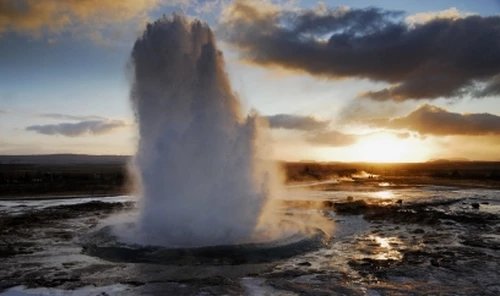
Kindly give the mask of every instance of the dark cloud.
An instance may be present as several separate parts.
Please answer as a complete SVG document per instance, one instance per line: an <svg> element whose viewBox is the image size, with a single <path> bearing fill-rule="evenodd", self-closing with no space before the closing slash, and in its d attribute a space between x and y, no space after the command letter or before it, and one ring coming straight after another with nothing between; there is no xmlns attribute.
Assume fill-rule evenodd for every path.
<svg viewBox="0 0 500 296"><path fill-rule="evenodd" d="M91 120L89 121L83 121L76 123L62 123L58 124L38 125L29 126L25 129L28 131L32 131L36 132L40 134L49 135L61 135L69 137L75 137L89 135L98 135L108 133L115 129L120 128L127 125L122 121L114 120Z"/></svg>
<svg viewBox="0 0 500 296"><path fill-rule="evenodd" d="M320 130L327 128L330 122L331 121L325 121L319 120L311 116L304 116L288 114L278 114L276 115L268 116L264 117L269 121L270 128L281 129L290 129L307 131Z"/></svg>
<svg viewBox="0 0 500 296"><path fill-rule="evenodd" d="M244 58L262 66L279 66L287 69L304 71L314 75L336 78L354 77L386 82L391 85L385 89L366 92L359 96L380 100L402 100L447 97L459 97L466 93L479 94L483 96L497 95L499 83L491 79L500 72L500 16L483 17L475 15L449 18L431 16L427 22L408 24L400 12L384 10L376 8L356 9L339 8L335 9L286 11L277 9L266 9L247 1L236 1L228 10L219 32L231 43L239 48Z"/></svg>
<svg viewBox="0 0 500 296"><path fill-rule="evenodd" d="M487 83L485 87L481 90L477 92L476 91L476 96L481 97L483 97L491 95L495 95L499 96L500 94L500 75L497 75Z"/></svg>
<svg viewBox="0 0 500 296"><path fill-rule="evenodd" d="M404 129L420 133L422 135L435 135L439 136L454 135L500 135L500 116L487 113L476 113L470 114L454 113L433 105L425 104L412 112L406 116L387 120L372 120L370 124L376 127L380 127L392 129Z"/></svg>
<svg viewBox="0 0 500 296"><path fill-rule="evenodd" d="M306 139L309 143L321 146L338 147L343 147L352 145L356 143L358 139L358 135L346 134L336 131L327 131L325 132L320 132L309 135L306 136Z"/></svg>

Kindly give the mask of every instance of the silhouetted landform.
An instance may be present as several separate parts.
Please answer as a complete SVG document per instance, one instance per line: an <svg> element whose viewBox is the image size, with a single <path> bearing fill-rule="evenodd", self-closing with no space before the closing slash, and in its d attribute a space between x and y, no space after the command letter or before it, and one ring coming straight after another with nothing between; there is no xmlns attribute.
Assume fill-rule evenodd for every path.
<svg viewBox="0 0 500 296"><path fill-rule="evenodd" d="M500 188L500 162L450 161L446 162L414 163L306 163L302 162L294 163L284 163L283 166L287 182L291 183L295 182L312 181L339 180L341 182L370 182L377 183L384 182L392 186L405 185L434 185L467 187ZM330 184L325 186L331 187L337 186Z"/></svg>
<svg viewBox="0 0 500 296"><path fill-rule="evenodd" d="M431 159L426 162L429 163L441 163L458 162L469 162L470 160L466 158L437 158L435 159Z"/></svg>
<svg viewBox="0 0 500 296"><path fill-rule="evenodd" d="M444 162L438 161L437 162L415 163L364 163L366 162L354 163L285 163L284 167L289 181L301 181L305 179L314 180L324 180L336 177L354 177L359 176L359 178L380 177L427 177L450 178L475 179L500 179L500 162L453 161L448 161Z"/></svg>
<svg viewBox="0 0 500 296"><path fill-rule="evenodd" d="M44 196L62 197L83 196L117 195L130 193L134 182L129 176L126 162L119 164L110 164L104 163L98 164L92 163L86 164L82 163L64 164L17 164L19 163L0 164L0 198L21 196L27 198L31 197Z"/></svg>
<svg viewBox="0 0 500 296"><path fill-rule="evenodd" d="M55 165L61 164L65 165L76 164L125 164L130 160L131 156L125 155L92 155L70 154L54 154L50 155L0 155L0 164L22 164Z"/></svg>
<svg viewBox="0 0 500 296"><path fill-rule="evenodd" d="M0 156L0 198L19 197L59 196L104 195L115 195L131 193L134 187L134 183L128 170L129 156L101 156L64 154L66 155ZM395 186L401 184L412 185L425 184L452 186L500 188L500 162L454 161L450 160L419 163L350 163L332 162L328 163L310 162L297 162L281 163L287 183L310 181L321 181L339 179L343 181L362 182L387 182Z"/></svg>

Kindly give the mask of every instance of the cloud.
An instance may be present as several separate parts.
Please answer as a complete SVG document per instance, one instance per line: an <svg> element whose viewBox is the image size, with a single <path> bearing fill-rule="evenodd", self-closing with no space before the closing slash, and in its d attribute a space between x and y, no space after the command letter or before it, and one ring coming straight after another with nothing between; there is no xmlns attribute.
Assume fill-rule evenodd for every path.
<svg viewBox="0 0 500 296"><path fill-rule="evenodd" d="M485 97L490 95L494 95L499 96L500 94L500 75L497 75L487 83L483 89L476 92L475 95L479 97Z"/></svg>
<svg viewBox="0 0 500 296"><path fill-rule="evenodd" d="M349 146L357 142L359 135L344 134L344 133L337 131L328 129L331 122L327 120L320 120L312 116L305 116L289 114L278 114L264 117L268 120L270 128L275 129L286 129L307 132L300 135L307 142L317 146L340 147Z"/></svg>
<svg viewBox="0 0 500 296"><path fill-rule="evenodd" d="M269 122L270 128L281 129L289 129L306 131L321 130L327 128L331 121L325 121L319 120L311 116L305 116L286 114L277 114L270 116L266 116L266 118Z"/></svg>
<svg viewBox="0 0 500 296"><path fill-rule="evenodd" d="M171 0L167 1L153 0L101 0L97 1L77 0L0 0L0 33L8 31L12 31L34 35L38 35L43 32L54 33L58 33L63 31L74 30L80 27L85 27L102 28L109 25L122 23L132 21L142 21L146 19L149 12L161 5L173 5L188 4L190 0ZM93 31L94 37L97 36Z"/></svg>
<svg viewBox="0 0 500 296"><path fill-rule="evenodd" d="M413 110L415 106L413 102L399 102L389 101L381 102L370 100L366 100L357 98L359 99L349 100L338 112L336 116L336 123L341 125L358 124L362 124L368 120L376 118L392 118L409 112Z"/></svg>
<svg viewBox="0 0 500 296"><path fill-rule="evenodd" d="M389 83L388 88L364 92L360 97L378 100L402 101L412 99L425 99L458 97L468 94L495 95L498 84L492 84L494 76L500 74L500 16L484 17L459 13L453 17L443 17L447 14L429 14L423 22L410 25L406 22L402 12L375 8L358 9L346 8L299 9L289 10L258 5L255 1L236 1L226 9L218 32L227 41L239 49L243 59L268 67L279 67L334 79L349 78L353 77ZM486 83L486 88L479 88Z"/></svg>
<svg viewBox="0 0 500 296"><path fill-rule="evenodd" d="M356 143L358 139L358 135L346 134L336 131L327 131L325 132L320 132L309 135L306 136L306 141L312 144L321 146L338 147L343 147L352 145Z"/></svg>
<svg viewBox="0 0 500 296"><path fill-rule="evenodd" d="M407 139L411 137L413 135L409 132L402 132L400 133L395 133L396 137L396 138L401 139Z"/></svg>
<svg viewBox="0 0 500 296"><path fill-rule="evenodd" d="M402 132L392 131L379 131L361 134L347 134L330 128L331 121L325 120L319 120L311 116L305 116L286 114L279 114L275 115L264 117L268 120L270 128L277 129L286 129L306 132L299 135L308 143L318 146L337 147L343 147L350 146L357 143L361 139L381 134L392 134L395 138L403 140L413 137L412 133L406 131ZM371 119L367 119L369 122Z"/></svg>
<svg viewBox="0 0 500 296"><path fill-rule="evenodd" d="M90 120L88 121L83 121L75 123L63 123L57 124L39 125L35 125L26 127L26 131L32 131L36 132L40 134L49 135L60 135L70 137L76 137L90 135L99 135L103 134L108 133L116 129L127 126L123 121L115 120Z"/></svg>
<svg viewBox="0 0 500 296"><path fill-rule="evenodd" d="M459 11L456 7L452 7L441 11L433 12L425 12L413 14L406 17L405 20L410 26L414 27L418 25L427 23L437 19L445 19L456 20L462 18L468 17L469 16L476 15L475 13Z"/></svg>
<svg viewBox="0 0 500 296"><path fill-rule="evenodd" d="M500 116L487 113L475 113L471 114L465 113L456 113L450 112L442 108L428 104L424 104L417 109L405 116L392 119L380 119L371 121L369 125L377 127L393 129L405 129L420 133L422 135L434 135L438 136L455 135L500 135Z"/></svg>
<svg viewBox="0 0 500 296"><path fill-rule="evenodd" d="M83 121L102 120L106 120L104 117L91 115L89 116L77 116L65 114L55 113L41 113L36 115L40 116L39 117L52 119L61 120L72 120Z"/></svg>

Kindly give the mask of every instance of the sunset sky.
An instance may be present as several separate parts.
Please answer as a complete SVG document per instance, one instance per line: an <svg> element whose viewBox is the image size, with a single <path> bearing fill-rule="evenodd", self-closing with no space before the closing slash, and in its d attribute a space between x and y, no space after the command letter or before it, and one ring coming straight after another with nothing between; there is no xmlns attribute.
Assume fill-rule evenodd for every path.
<svg viewBox="0 0 500 296"><path fill-rule="evenodd" d="M134 41L141 33L146 23L166 14L177 12L198 18L210 24L217 37L219 49L223 52L232 86L242 102L246 113L253 109L269 119L275 146L275 158L286 160L351 161L424 161L434 158L467 158L473 160L500 160L500 1L496 0L344 1L305 1L154 0L92 1L68 0L0 0L0 154L43 154L66 153L102 154L134 154L136 137L133 113L129 101L129 57Z"/></svg>

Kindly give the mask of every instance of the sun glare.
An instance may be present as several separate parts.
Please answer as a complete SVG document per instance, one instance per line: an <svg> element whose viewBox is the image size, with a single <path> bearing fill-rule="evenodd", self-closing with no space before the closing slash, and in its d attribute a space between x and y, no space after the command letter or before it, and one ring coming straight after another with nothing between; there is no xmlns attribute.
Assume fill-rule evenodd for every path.
<svg viewBox="0 0 500 296"><path fill-rule="evenodd" d="M389 199L393 197L393 193L391 191L385 190L386 191L381 191L377 192L374 194L377 198L384 199Z"/></svg>
<svg viewBox="0 0 500 296"><path fill-rule="evenodd" d="M375 134L362 139L352 147L353 158L359 161L376 162L396 162L413 161L418 160L421 156L417 146L412 144L412 139L400 139L393 135L389 134Z"/></svg>

